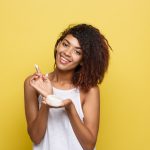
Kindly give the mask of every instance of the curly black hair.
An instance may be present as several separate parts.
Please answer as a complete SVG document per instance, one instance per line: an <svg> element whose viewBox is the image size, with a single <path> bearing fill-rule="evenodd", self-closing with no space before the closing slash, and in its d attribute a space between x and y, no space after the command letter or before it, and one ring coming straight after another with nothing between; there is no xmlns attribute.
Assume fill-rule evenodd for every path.
<svg viewBox="0 0 150 150"><path fill-rule="evenodd" d="M85 24L79 24L77 25L71 25L66 29L62 32L55 45L55 49L54 54L55 60L56 58L56 48L59 42L63 40L66 36L70 34L76 38L79 42L81 48L83 52L83 55L82 66L80 65L77 66L74 72L74 73L72 80L72 84L73 82L74 86L79 87L84 90L87 91L92 87L97 85L101 83L104 77L104 75L108 68L110 54L109 53L109 47L111 50L111 48L106 38L101 34L99 30L91 25Z"/></svg>

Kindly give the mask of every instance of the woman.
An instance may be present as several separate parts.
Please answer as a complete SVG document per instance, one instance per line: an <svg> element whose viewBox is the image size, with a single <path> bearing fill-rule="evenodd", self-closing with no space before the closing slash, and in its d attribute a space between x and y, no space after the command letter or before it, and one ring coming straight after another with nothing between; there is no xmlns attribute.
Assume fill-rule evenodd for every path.
<svg viewBox="0 0 150 150"><path fill-rule="evenodd" d="M30 137L34 144L33 149L36 150L92 150L95 148L98 132L99 127L100 109L100 100L99 89L97 84L102 82L105 73L108 67L109 57L109 45L106 39L99 31L99 30L91 25L85 24L80 24L67 28L61 35L55 45L55 49L54 53L55 59L55 67L54 71L50 73L46 76L41 73L39 69L34 75L28 77L25 81L24 85L25 101L25 109L27 122L28 132ZM48 103L48 95L54 95L60 98L62 102L60 106L56 107Z"/></svg>

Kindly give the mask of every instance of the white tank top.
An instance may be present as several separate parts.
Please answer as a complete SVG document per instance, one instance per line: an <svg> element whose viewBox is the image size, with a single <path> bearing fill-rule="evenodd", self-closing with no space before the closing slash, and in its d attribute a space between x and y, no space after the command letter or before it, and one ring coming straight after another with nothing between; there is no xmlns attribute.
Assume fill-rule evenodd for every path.
<svg viewBox="0 0 150 150"><path fill-rule="evenodd" d="M65 110L65 108L50 108L49 110L47 126L46 132L44 138L40 143L41 144L33 145L33 150L83 150L73 130L69 119L67 114ZM80 98L80 93L78 88L71 89L67 90L58 89L53 87L53 93L57 96L61 98L63 100L68 98L71 99L74 104L78 114L81 120L83 121L83 117L84 117L81 105ZM38 99L39 101L39 108L41 104L41 97L40 95Z"/></svg>

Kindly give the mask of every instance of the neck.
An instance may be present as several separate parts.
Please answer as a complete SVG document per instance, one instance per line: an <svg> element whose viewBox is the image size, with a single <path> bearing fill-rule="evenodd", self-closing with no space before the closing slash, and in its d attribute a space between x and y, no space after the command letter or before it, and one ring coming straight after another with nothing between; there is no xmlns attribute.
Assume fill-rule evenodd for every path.
<svg viewBox="0 0 150 150"><path fill-rule="evenodd" d="M52 76L52 81L55 82L59 82L61 84L72 84L72 81L73 71L63 71L59 70L56 68L53 73Z"/></svg>

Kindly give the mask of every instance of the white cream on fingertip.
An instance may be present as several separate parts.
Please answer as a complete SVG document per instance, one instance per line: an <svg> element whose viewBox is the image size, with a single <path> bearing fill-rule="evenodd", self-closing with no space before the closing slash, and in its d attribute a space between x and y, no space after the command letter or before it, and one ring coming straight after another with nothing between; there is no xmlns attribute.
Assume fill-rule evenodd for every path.
<svg viewBox="0 0 150 150"><path fill-rule="evenodd" d="M39 68L37 64L34 65L35 67L37 73L39 70Z"/></svg>

